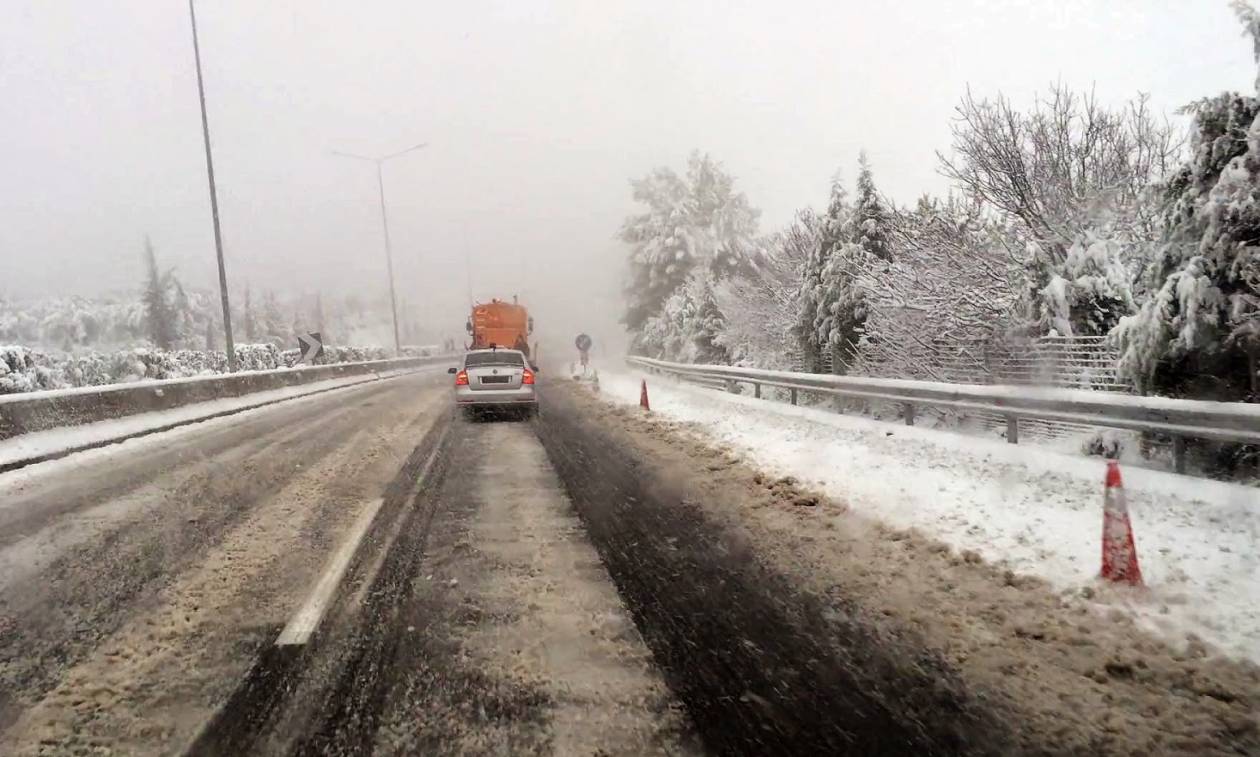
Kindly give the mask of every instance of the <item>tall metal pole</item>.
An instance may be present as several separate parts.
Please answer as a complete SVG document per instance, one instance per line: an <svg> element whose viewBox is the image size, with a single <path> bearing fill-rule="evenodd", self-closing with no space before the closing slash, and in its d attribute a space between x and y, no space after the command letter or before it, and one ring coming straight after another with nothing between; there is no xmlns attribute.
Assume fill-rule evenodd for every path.
<svg viewBox="0 0 1260 757"><path fill-rule="evenodd" d="M378 176L378 185L388 272L395 347L395 356L399 356L401 352L399 334L398 316L392 260L392 254L383 184L382 168L383 160L377 160L376 164Z"/></svg>
<svg viewBox="0 0 1260 757"><path fill-rule="evenodd" d="M229 298L223 251L210 139L195 14L194 0L189 0L189 5L200 106L211 205L223 318L226 351L229 371L236 372L237 365L231 321Z"/></svg>
<svg viewBox="0 0 1260 757"><path fill-rule="evenodd" d="M386 161L423 148L427 147L427 143L421 143L397 152L378 157L371 157L333 150L333 155L375 163L378 176L378 187L383 229L388 273L395 346L395 354L399 355L401 351L399 334L398 315L392 260L392 252L387 217L386 205L383 184L383 177L382 166Z"/></svg>

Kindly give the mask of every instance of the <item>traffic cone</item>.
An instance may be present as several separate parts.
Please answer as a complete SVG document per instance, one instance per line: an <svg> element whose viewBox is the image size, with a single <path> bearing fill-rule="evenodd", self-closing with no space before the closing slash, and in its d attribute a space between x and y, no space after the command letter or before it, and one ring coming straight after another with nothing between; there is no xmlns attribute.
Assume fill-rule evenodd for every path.
<svg viewBox="0 0 1260 757"><path fill-rule="evenodd" d="M640 407L645 411L649 412L651 411L648 395L648 391L645 378L641 383Z"/></svg>
<svg viewBox="0 0 1260 757"><path fill-rule="evenodd" d="M1118 462L1109 459L1106 472L1104 496L1104 513L1102 537L1102 562L1101 577L1106 580L1138 586L1143 585L1132 528Z"/></svg>

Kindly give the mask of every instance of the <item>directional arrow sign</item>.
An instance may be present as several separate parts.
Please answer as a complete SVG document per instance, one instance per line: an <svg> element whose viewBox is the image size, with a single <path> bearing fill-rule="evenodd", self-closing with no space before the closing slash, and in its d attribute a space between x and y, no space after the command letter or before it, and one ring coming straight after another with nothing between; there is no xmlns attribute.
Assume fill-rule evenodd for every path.
<svg viewBox="0 0 1260 757"><path fill-rule="evenodd" d="M324 347L322 341L322 335L318 332L299 335L298 336L299 349L301 353L300 362L309 364L324 354Z"/></svg>
<svg viewBox="0 0 1260 757"><path fill-rule="evenodd" d="M580 333L575 340L575 345L579 351L584 352L588 351L592 345L592 340L590 336L584 333Z"/></svg>

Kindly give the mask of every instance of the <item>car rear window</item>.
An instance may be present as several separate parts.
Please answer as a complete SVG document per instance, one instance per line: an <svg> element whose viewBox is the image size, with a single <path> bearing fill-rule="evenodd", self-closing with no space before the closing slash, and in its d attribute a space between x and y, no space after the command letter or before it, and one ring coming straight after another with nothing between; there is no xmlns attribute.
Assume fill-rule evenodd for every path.
<svg viewBox="0 0 1260 757"><path fill-rule="evenodd" d="M517 352L504 351L502 352L488 352L470 353L465 356L465 367L471 367L493 365L523 366L524 362L521 353Z"/></svg>

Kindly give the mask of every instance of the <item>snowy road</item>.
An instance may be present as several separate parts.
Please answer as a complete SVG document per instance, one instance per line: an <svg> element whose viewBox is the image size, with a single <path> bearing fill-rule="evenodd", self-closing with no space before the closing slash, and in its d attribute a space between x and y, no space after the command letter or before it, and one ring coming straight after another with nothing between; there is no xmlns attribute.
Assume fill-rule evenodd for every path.
<svg viewBox="0 0 1260 757"><path fill-rule="evenodd" d="M444 376L407 376L301 399L0 475L0 555L8 572L0 593L0 753L323 754L1206 754L1260 750L1255 712L1260 676L1256 669L1169 648L1138 629L1097 615L1038 581L986 564L980 556L867 520L836 500L748 465L729 450L563 381L543 384L543 414L533 421L473 422L454 416ZM278 646L282 628L320 596L310 640ZM347 536L362 526L365 536L357 550Z"/></svg>
<svg viewBox="0 0 1260 757"><path fill-rule="evenodd" d="M361 508L380 496L426 431L446 411L446 382L431 376L407 376L334 391L142 438L0 476L0 752L19 744L102 745L125 751L147 751L185 735L235 683L251 659L251 646L285 621L319 572L325 556Z"/></svg>

